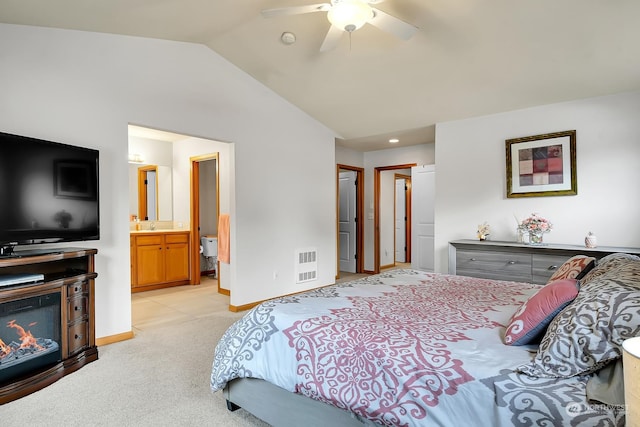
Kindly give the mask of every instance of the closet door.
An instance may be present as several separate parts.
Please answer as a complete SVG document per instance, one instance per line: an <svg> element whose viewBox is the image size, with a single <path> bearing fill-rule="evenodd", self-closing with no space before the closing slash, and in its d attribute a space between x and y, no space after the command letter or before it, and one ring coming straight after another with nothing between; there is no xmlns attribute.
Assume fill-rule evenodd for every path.
<svg viewBox="0 0 640 427"><path fill-rule="evenodd" d="M435 187L435 165L424 165L412 167L412 192L411 196L412 204L412 251L411 264L412 268L432 272L434 272L435 260L435 250L434 237L435 227L434 223Z"/></svg>

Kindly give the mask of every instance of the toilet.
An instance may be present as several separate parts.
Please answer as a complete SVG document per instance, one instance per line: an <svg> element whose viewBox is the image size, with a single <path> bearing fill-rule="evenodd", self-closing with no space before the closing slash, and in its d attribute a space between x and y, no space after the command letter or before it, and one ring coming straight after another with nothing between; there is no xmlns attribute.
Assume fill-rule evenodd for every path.
<svg viewBox="0 0 640 427"><path fill-rule="evenodd" d="M217 251L217 237L205 235L201 237L201 244L203 249L202 253L204 257L217 257L218 252Z"/></svg>
<svg viewBox="0 0 640 427"><path fill-rule="evenodd" d="M217 267L217 259L218 251L217 236L212 236L206 235L201 237L201 242L202 254L205 258L207 262L206 270L210 271L214 271L214 277Z"/></svg>

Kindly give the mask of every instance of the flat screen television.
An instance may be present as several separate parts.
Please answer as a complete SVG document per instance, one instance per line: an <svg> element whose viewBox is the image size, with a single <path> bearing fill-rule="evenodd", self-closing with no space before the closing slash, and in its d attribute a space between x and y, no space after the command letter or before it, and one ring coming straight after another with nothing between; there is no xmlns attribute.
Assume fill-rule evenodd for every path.
<svg viewBox="0 0 640 427"><path fill-rule="evenodd" d="M98 178L99 150L92 149L0 132L0 256L14 256L13 248L18 245L31 245L48 243L96 240L100 238L99 215L99 185Z"/></svg>

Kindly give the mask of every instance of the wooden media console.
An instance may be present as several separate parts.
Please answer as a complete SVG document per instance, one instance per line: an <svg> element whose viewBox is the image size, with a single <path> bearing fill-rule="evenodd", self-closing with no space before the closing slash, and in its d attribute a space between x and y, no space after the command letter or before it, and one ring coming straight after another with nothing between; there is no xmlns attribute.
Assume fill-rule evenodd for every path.
<svg viewBox="0 0 640 427"><path fill-rule="evenodd" d="M98 350L95 344L95 295L94 291L96 274L94 260L97 249L63 248L15 252L12 256L0 257L0 284L29 279L20 279L28 275L35 275L35 282L13 284L0 286L0 390L0 405L34 392L54 382L88 363L98 359ZM53 349L51 354L41 357L37 354L43 347L45 342ZM33 311L38 321L29 322L29 311ZM39 337L44 330L49 331L50 337ZM37 314L41 310L46 317ZM13 367L23 364L19 370ZM21 363L22 357L29 362Z"/></svg>

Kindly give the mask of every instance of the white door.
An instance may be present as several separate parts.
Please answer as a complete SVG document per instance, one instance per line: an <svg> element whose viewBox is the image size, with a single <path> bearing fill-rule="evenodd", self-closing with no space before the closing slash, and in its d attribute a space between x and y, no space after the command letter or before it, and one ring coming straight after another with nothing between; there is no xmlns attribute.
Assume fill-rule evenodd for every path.
<svg viewBox="0 0 640 427"><path fill-rule="evenodd" d="M340 271L356 273L356 172L354 171L339 172L339 261Z"/></svg>
<svg viewBox="0 0 640 427"><path fill-rule="evenodd" d="M396 179L395 184L395 262L406 262L406 208L405 210L406 202L406 193L405 191L406 183L405 179Z"/></svg>
<svg viewBox="0 0 640 427"><path fill-rule="evenodd" d="M435 264L435 252L434 235L435 229L434 220L435 214L434 210L435 198L435 165L423 165L413 167L411 180L412 184L411 204L412 216L412 251L411 264L412 268L427 271L433 272Z"/></svg>

